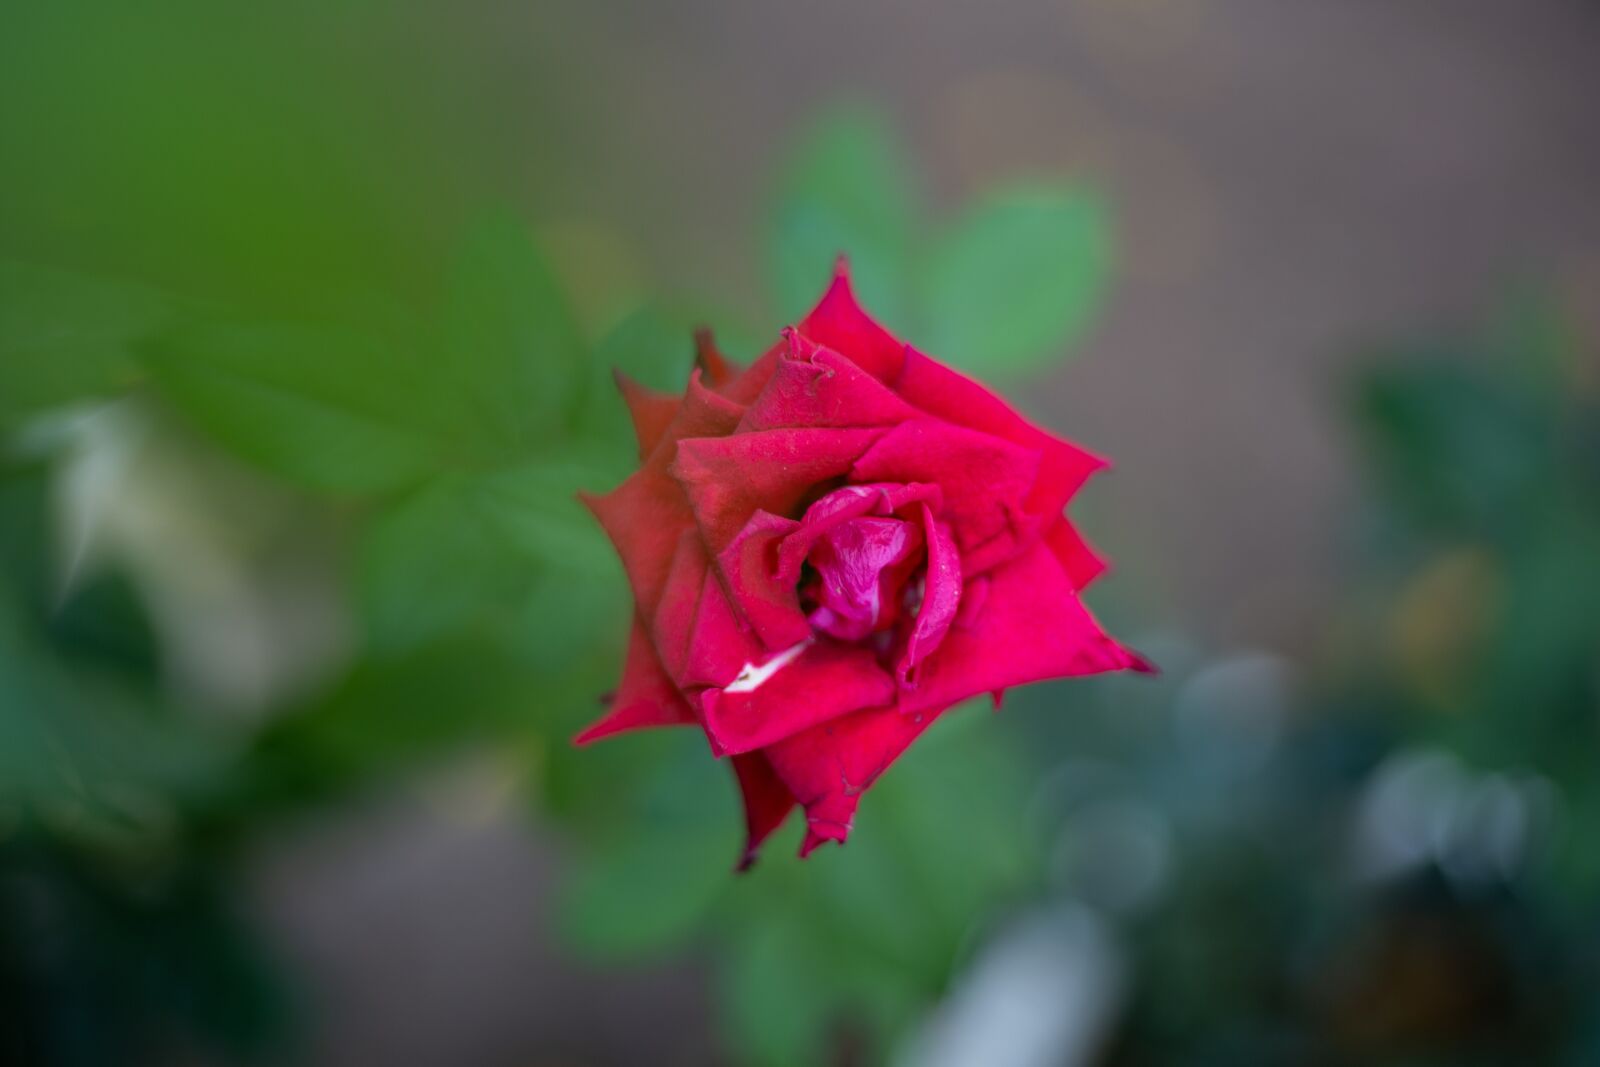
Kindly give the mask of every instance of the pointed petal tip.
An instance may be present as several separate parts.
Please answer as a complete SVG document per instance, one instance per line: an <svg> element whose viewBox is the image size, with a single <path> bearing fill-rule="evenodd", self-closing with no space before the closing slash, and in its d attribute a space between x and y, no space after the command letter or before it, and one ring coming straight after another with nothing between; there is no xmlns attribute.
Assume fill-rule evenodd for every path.
<svg viewBox="0 0 1600 1067"><path fill-rule="evenodd" d="M1123 651L1129 660L1127 668L1133 672L1151 677L1158 677L1162 674L1160 668L1144 655L1132 649L1124 647Z"/></svg>

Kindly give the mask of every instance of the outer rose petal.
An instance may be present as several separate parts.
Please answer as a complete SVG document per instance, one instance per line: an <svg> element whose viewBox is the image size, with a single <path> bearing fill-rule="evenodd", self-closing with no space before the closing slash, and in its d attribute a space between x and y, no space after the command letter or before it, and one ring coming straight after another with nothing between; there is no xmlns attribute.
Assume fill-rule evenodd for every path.
<svg viewBox="0 0 1600 1067"><path fill-rule="evenodd" d="M818 485L843 476L885 431L874 429L796 429L771 430L681 441L672 473L688 496L701 531L712 552L720 555L758 509L781 515L794 511Z"/></svg>
<svg viewBox="0 0 1600 1067"><path fill-rule="evenodd" d="M762 355L745 371L729 383L721 392L729 399L741 405L747 405L753 402L761 393L774 372L778 361L785 347L783 342L779 342Z"/></svg>
<svg viewBox="0 0 1600 1067"><path fill-rule="evenodd" d="M1107 564L1087 542L1071 522L1063 518L1047 529L1044 540L1056 557L1073 586L1080 592L1107 570Z"/></svg>
<svg viewBox="0 0 1600 1067"><path fill-rule="evenodd" d="M709 328L701 327L694 334L696 368L704 375L706 383L714 390L721 392L740 375L740 369L723 355L715 341L713 333Z"/></svg>
<svg viewBox="0 0 1600 1067"><path fill-rule="evenodd" d="M802 651L795 660L775 672L754 690L706 689L700 696L701 720L716 754L739 753L761 748L816 725L862 708L886 704L894 700L895 682L878 664L875 655L867 647L843 645L822 638Z"/></svg>
<svg viewBox="0 0 1600 1067"><path fill-rule="evenodd" d="M785 350L778 356L773 373L759 397L749 407L740 426L740 432L781 427L855 427L890 426L917 416L919 412L841 353L817 344L794 329L785 330Z"/></svg>
<svg viewBox="0 0 1600 1067"><path fill-rule="evenodd" d="M933 482L944 491L945 512L962 550L964 566L972 573L978 573L1010 554L1018 536L1013 526L1037 477L1040 455L998 437L929 418L903 423L887 433L851 469L852 480L879 482ZM986 542L1003 541L1006 552L983 554Z"/></svg>
<svg viewBox="0 0 1600 1067"><path fill-rule="evenodd" d="M635 433L641 462L647 459L665 435L681 404L680 398L646 388L620 371L613 371L613 377L629 411Z"/></svg>
<svg viewBox="0 0 1600 1067"><path fill-rule="evenodd" d="M818 304L799 325L800 332L818 343L848 355L857 365L881 381L892 382L900 372L906 347L874 320L861 308L853 293L847 262L842 256L836 265L834 278Z"/></svg>
<svg viewBox="0 0 1600 1067"><path fill-rule="evenodd" d="M619 689L612 699L609 711L575 738L575 743L582 745L619 733L644 728L695 723L694 714L664 670L642 623L636 616L631 627L626 663Z"/></svg>
<svg viewBox="0 0 1600 1067"><path fill-rule="evenodd" d="M937 716L939 711L905 714L889 707L860 711L793 736L765 750L775 772L806 810L808 826L800 854L804 857L825 841L845 842L853 826L853 817L859 798Z"/></svg>
<svg viewBox="0 0 1600 1067"><path fill-rule="evenodd" d="M950 630L937 654L926 661L915 688L901 693L899 708L904 712L941 708L973 696L1039 680L1127 669L1150 671L1148 662L1108 637L1078 599L1070 581L1047 546L1040 543L1010 563L991 572L983 605L976 618Z"/></svg>
<svg viewBox="0 0 1600 1067"><path fill-rule="evenodd" d="M1047 519L1057 516L1073 494L1095 472L1109 466L1108 461L1031 425L1000 399L974 381L908 347L899 375L891 384L902 397L920 409L951 422L1000 437L1028 449L1038 451L1042 457L1038 480L1028 495L1025 506L1030 514Z"/></svg>
<svg viewBox="0 0 1600 1067"><path fill-rule="evenodd" d="M596 516L617 549L632 589L640 615L648 620L654 616L681 531L693 528L694 516L677 482L667 473L682 437L729 433L742 416L744 408L702 387L697 371L692 375L683 403L647 462L612 492L599 496L580 494L582 500Z"/></svg>
<svg viewBox="0 0 1600 1067"><path fill-rule="evenodd" d="M664 669L681 689L686 689L685 675L692 650L690 644L710 563L696 531L691 525L680 532L668 573L649 625L650 635Z"/></svg>
<svg viewBox="0 0 1600 1067"><path fill-rule="evenodd" d="M736 870L745 871L754 863L761 845L783 822L796 803L792 795L773 770L766 756L759 751L730 757L741 793L747 829L746 845Z"/></svg>

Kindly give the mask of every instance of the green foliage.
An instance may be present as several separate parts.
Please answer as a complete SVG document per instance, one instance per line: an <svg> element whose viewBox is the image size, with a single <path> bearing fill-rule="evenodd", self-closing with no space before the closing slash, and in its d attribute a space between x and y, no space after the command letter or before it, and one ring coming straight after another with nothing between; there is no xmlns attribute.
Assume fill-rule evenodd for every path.
<svg viewBox="0 0 1600 1067"><path fill-rule="evenodd" d="M382 491L416 481L441 464L441 444L432 437L425 407L418 402L420 391L402 357L372 339L351 332L287 326L193 324L171 329L145 346L142 357L162 394L199 428L269 472L311 489L355 493Z"/></svg>
<svg viewBox="0 0 1600 1067"><path fill-rule="evenodd" d="M999 375L1036 368L1042 358L1078 341L1098 306L1109 270L1110 242L1105 210L1098 198L1082 190L1020 187L987 195L937 238L928 255L923 278L929 350L938 353L972 353L971 365Z"/></svg>
<svg viewBox="0 0 1600 1067"><path fill-rule="evenodd" d="M818 123L798 145L779 173L767 248L781 315L788 321L798 320L815 302L837 256L848 254L861 297L890 324L904 321L908 303L905 291L918 237L916 233L918 206L910 167L884 118L868 110L844 110Z"/></svg>
<svg viewBox="0 0 1600 1067"><path fill-rule="evenodd" d="M462 415L480 430L486 457L524 454L533 446L561 440L583 396L588 353L556 278L524 227L513 218L493 218L480 223L466 237L457 254L442 315L443 344L435 363L439 380L424 382L424 387L442 386L459 394Z"/></svg>
<svg viewBox="0 0 1600 1067"><path fill-rule="evenodd" d="M804 863L795 862L800 816L767 845L762 859L748 875L731 877L742 831L732 776L713 764L701 738L684 734L655 740L656 769L639 778L606 828L586 835L562 910L562 929L578 948L604 959L659 953L695 940L710 940L718 949L723 1026L730 1041L756 1063L776 1067L826 1062L836 1042L853 1043L879 1057L909 1020L942 989L974 928L1037 883L1039 851L1025 820L1027 764L977 706L950 712L875 785L848 846L824 848Z"/></svg>
<svg viewBox="0 0 1600 1067"><path fill-rule="evenodd" d="M771 274L781 313L791 321L803 315L816 300L837 256L847 255L859 296L868 310L899 335L943 361L984 376L1003 379L1041 371L1082 337L1100 304L1111 265L1110 228L1103 199L1078 184L1036 181L988 190L949 223L924 219L903 151L884 120L874 112L850 108L825 117L798 146L781 171L769 226Z"/></svg>
<svg viewBox="0 0 1600 1067"><path fill-rule="evenodd" d="M0 429L23 417L86 398L120 391L133 382L136 372L129 346L157 328L168 313L166 303L159 295L142 287L89 278L54 269L0 260Z"/></svg>

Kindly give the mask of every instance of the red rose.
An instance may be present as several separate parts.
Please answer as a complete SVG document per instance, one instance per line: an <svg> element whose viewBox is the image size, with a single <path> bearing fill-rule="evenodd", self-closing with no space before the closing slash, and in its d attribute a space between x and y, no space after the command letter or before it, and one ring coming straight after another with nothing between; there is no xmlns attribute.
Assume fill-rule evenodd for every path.
<svg viewBox="0 0 1600 1067"><path fill-rule="evenodd" d="M819 305L747 371L728 364L705 333L684 397L656 394L618 376L636 428L642 467L612 493L587 499L621 556L636 602L626 667L611 709L577 739L581 744L630 729L681 724L703 728L716 756L729 756L743 794L748 830L744 866L798 802L809 823L801 856L828 840L846 840L860 794L945 710L966 698L1048 678L1150 666L1104 633L1077 595L1105 566L1062 514L1069 499L1106 461L1030 425L994 394L894 338L859 309L842 265Z"/></svg>

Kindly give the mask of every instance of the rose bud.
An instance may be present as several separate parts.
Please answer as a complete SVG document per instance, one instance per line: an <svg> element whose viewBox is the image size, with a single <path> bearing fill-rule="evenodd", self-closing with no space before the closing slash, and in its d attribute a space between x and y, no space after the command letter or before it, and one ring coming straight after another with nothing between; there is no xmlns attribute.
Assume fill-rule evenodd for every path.
<svg viewBox="0 0 1600 1067"><path fill-rule="evenodd" d="M993 393L894 338L857 306L843 262L818 306L748 369L737 369L703 332L685 395L656 394L618 376L636 430L642 467L610 494L585 498L621 557L636 602L625 668L608 713L577 737L580 744L638 728L684 725L703 729L715 756L729 758L742 793L748 831L743 868L798 803L808 820L801 856L827 841L846 841L860 796L941 713L966 699L1049 678L1152 667L1106 634L1078 595L1105 567L1063 514L1072 495L1107 462L1028 423Z"/></svg>

